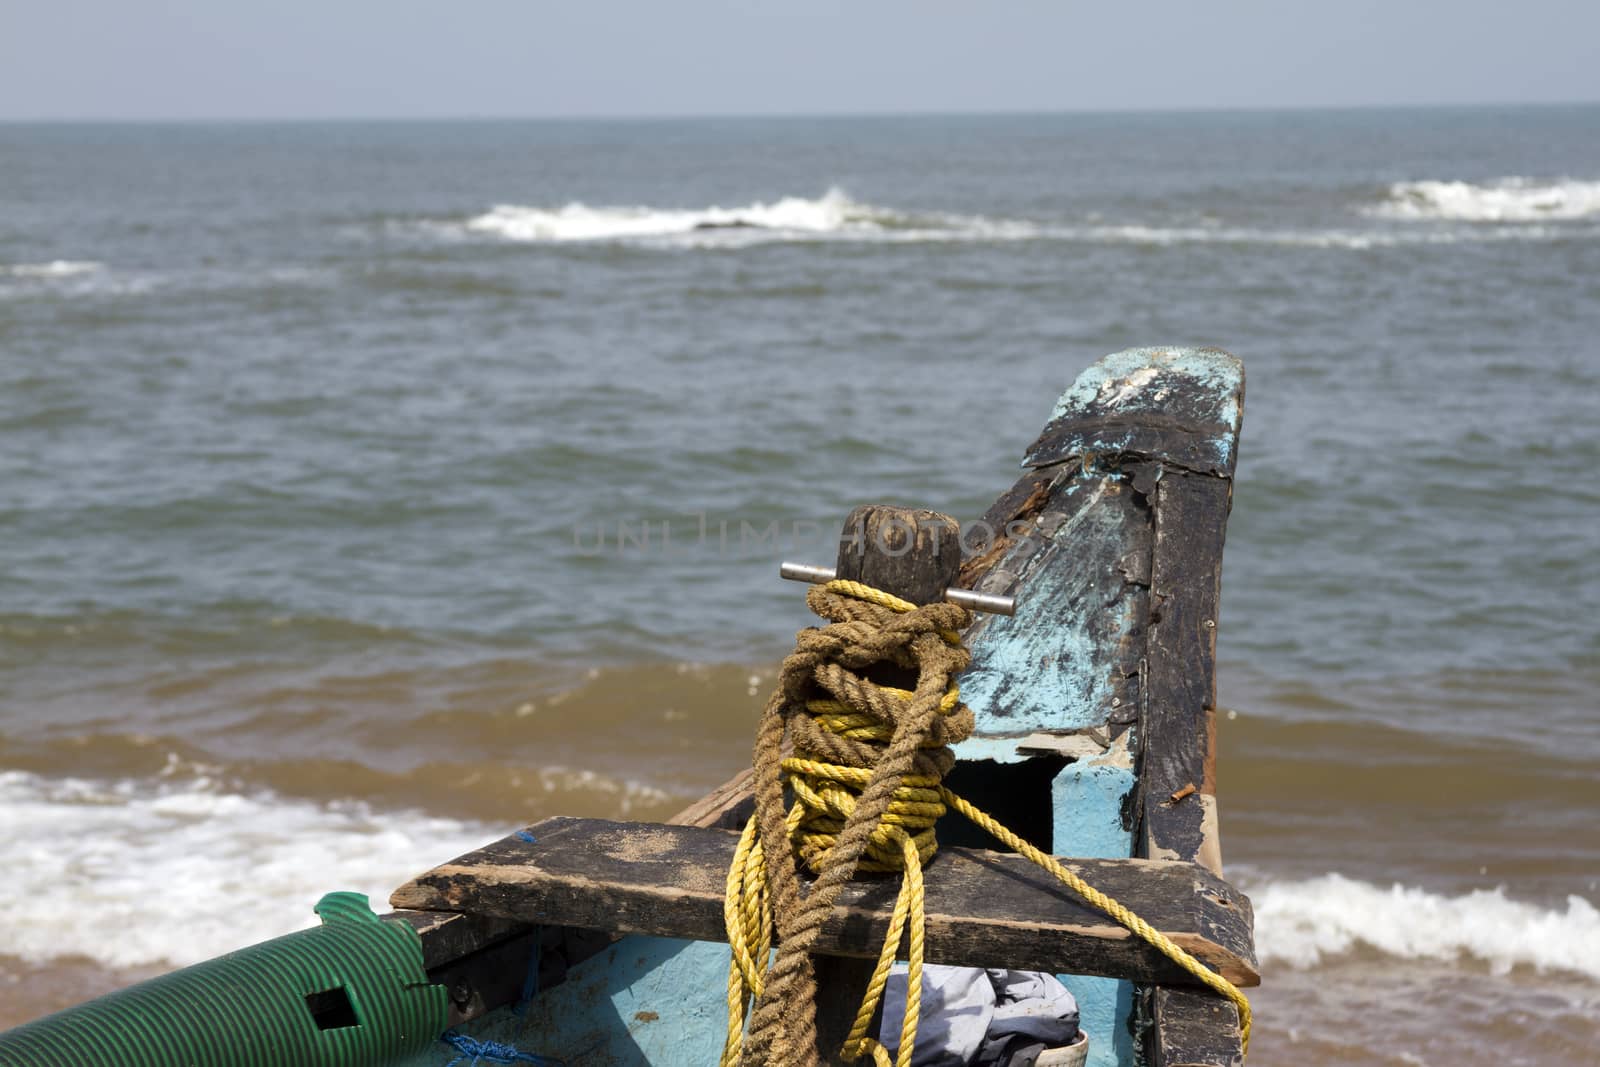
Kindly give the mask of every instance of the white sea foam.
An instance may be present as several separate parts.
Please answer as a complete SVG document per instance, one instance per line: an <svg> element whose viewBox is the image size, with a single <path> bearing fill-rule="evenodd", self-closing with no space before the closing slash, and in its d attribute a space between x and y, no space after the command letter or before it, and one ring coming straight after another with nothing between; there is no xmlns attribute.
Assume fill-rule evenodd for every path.
<svg viewBox="0 0 1600 1067"><path fill-rule="evenodd" d="M360 802L321 803L227 788L198 767L185 767L158 782L49 778L22 771L0 772L0 847L11 889L7 923L0 927L0 953L40 960L80 954L112 966L187 964L313 924L312 903L332 888L365 892L381 912L389 890L436 861L467 851L505 832L505 828L409 812L376 813ZM1303 881L1244 880L1255 906L1257 944L1263 963L1308 968L1363 949L1405 959L1478 961L1499 974L1519 966L1600 978L1600 913L1592 902L1574 895L1556 909L1516 900L1499 889L1451 897L1400 885L1386 888L1330 873ZM164 905L153 912L146 904L158 892Z"/></svg>
<svg viewBox="0 0 1600 1067"><path fill-rule="evenodd" d="M1508 177L1484 184L1438 180L1403 181L1391 185L1387 201L1368 209L1368 213L1378 217L1405 220L1433 220L1518 223L1579 220L1600 217L1600 181L1567 179L1544 181L1523 177Z"/></svg>
<svg viewBox="0 0 1600 1067"><path fill-rule="evenodd" d="M1439 245L1476 244L1491 242L1535 242L1600 236L1600 229L1586 226L1576 231L1558 226L1525 224L1488 228L1417 229L1285 228L1281 229L1226 226L1157 226L1131 224L1051 227L1039 231L1039 237L1095 244L1126 244L1164 247L1203 244L1344 250L1360 250Z"/></svg>
<svg viewBox="0 0 1600 1067"><path fill-rule="evenodd" d="M789 197L737 207L714 206L696 209L672 209L643 206L591 206L577 201L556 209L503 203L462 223L444 224L445 232L487 235L513 241L545 243L619 241L681 248L736 247L778 241L861 240L902 242L935 240L1012 239L1035 237L1041 232L1033 224L950 214L911 215L857 201L836 187L817 198Z"/></svg>
<svg viewBox="0 0 1600 1067"><path fill-rule="evenodd" d="M419 813L386 813L381 819L360 803L317 804L264 793L248 794L230 790L203 776L159 784L58 779L14 771L0 773L0 849L8 879L7 921L0 928L0 953L36 960L81 954L112 966L187 964L315 923L310 907L328 890L347 889L368 893L375 910L385 910L388 891L433 863L468 850L505 831Z"/></svg>
<svg viewBox="0 0 1600 1067"><path fill-rule="evenodd" d="M1600 981L1600 913L1592 902L1574 894L1559 908L1548 908L1510 898L1502 889L1476 891L1453 897L1399 884L1385 888L1334 873L1307 880L1246 885L1255 909L1257 946L1263 963L1279 962L1304 969L1363 948L1398 958L1442 961L1477 960L1499 974L1523 965L1539 971L1573 972Z"/></svg>
<svg viewBox="0 0 1600 1067"><path fill-rule="evenodd" d="M1045 222L952 213L914 214L854 200L837 188L815 199L792 197L735 208L667 209L642 206L596 207L578 203L552 208L504 204L469 219L423 224L424 231L456 238L484 238L533 243L615 242L666 249L727 249L767 243L840 241L880 243L1053 241L1099 245L1174 246L1209 244L1344 250L1499 241L1540 241L1575 237L1570 226L1548 224L1565 216L1530 214L1521 223L1496 227L1414 228L1282 228L1228 225L1223 223L1165 225L1137 222ZM1600 236L1592 226L1581 233Z"/></svg>
<svg viewBox="0 0 1600 1067"><path fill-rule="evenodd" d="M104 264L96 261L64 260L55 260L41 263L23 263L4 266L0 266L0 273L13 277L38 279L71 277L100 272L104 269Z"/></svg>
<svg viewBox="0 0 1600 1067"><path fill-rule="evenodd" d="M756 229L801 234L831 233L853 227L875 229L881 225L870 208L852 200L836 188L817 199L789 197L770 203L755 203L739 208L713 207L695 210L677 210L642 207L594 207L575 202L554 210L505 204L467 221L467 229L521 241L575 241L659 237L723 229Z"/></svg>

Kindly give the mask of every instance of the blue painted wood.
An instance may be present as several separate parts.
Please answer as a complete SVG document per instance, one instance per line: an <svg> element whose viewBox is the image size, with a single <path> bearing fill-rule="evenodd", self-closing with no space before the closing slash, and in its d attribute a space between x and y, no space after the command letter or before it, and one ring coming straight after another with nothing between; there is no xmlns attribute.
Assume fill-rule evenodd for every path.
<svg viewBox="0 0 1600 1067"><path fill-rule="evenodd" d="M1126 750L1118 748L1099 759L1072 762L1052 782L1052 802L1054 810L1052 851L1061 855L1114 858L1132 855L1134 835L1121 816L1126 798L1134 792L1137 782ZM1133 1045L1129 1024L1134 1002L1134 983L1111 978L1059 975L1078 1002L1081 1028L1090 1036L1088 1067L1117 1067L1133 1063Z"/></svg>
<svg viewBox="0 0 1600 1067"><path fill-rule="evenodd" d="M530 1054L554 1058L576 1067L640 1067L702 1067L716 1063L721 1053L726 1023L725 989L730 954L727 945L646 937L626 937L569 972L565 981L533 999L522 1016L503 1008L460 1029L478 1040L499 1042ZM459 1054L441 1042L438 1048L405 1061L396 1067L443 1067Z"/></svg>

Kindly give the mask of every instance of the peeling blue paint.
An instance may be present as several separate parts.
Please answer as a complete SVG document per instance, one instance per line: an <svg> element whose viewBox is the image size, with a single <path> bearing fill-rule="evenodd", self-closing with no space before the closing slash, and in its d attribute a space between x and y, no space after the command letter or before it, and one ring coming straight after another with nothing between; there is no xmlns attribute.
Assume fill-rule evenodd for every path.
<svg viewBox="0 0 1600 1067"><path fill-rule="evenodd" d="M1051 422L1111 414L1124 415L1163 412L1171 392L1181 385L1185 396L1199 399L1210 395L1210 404L1188 414L1198 422L1214 424L1224 429L1211 439L1219 467L1229 468L1242 417L1243 367L1237 359L1220 350L1177 347L1131 349L1109 355L1083 372L1072 386L1060 397L1052 413ZM1129 430L1084 439L1081 446L1087 451L1115 453L1126 449L1134 437Z"/></svg>
<svg viewBox="0 0 1600 1067"><path fill-rule="evenodd" d="M1156 369L1147 386L1133 390L1118 405L1124 410L1160 411L1157 395L1163 378L1179 376L1191 379L1214 391L1222 402L1216 420L1237 430L1240 415L1236 395L1242 383L1242 366L1236 358L1220 350L1183 347L1144 347L1125 350L1106 356L1080 374L1073 384L1058 400L1052 413L1051 421L1070 415L1083 415L1104 406L1106 399L1116 394L1117 386L1145 370Z"/></svg>
<svg viewBox="0 0 1600 1067"><path fill-rule="evenodd" d="M972 664L960 679L962 695L977 717L975 736L1018 735L1041 729L1073 729L1106 722L1113 697L1110 651L1126 639L1136 620L1116 606L1123 593L1123 579L1112 566L1117 552L1083 553L1078 545L1117 546L1124 542L1120 513L1091 503L1055 532L1052 545L1034 560L1025 574L1014 617L991 616L974 648Z"/></svg>

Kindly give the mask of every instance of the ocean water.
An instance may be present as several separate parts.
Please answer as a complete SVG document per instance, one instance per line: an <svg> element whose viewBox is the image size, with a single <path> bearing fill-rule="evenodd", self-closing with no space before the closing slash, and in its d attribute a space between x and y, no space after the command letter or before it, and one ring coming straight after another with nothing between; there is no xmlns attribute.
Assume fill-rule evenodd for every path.
<svg viewBox="0 0 1600 1067"><path fill-rule="evenodd" d="M135 977L304 925L324 889L386 891L418 870L548 813L664 818L741 767L775 665L806 618L798 589L775 578L780 557L828 561L828 536L853 504L888 499L974 517L1005 487L1059 392L1100 355L1140 344L1217 344L1244 359L1249 383L1219 633L1224 858L1255 899L1266 983L1257 995L1259 1064L1580 1063L1600 1056L1600 329L1600 107L1534 109L734 121L0 126L0 849L12 887L0 936L0 1022L16 1022Z"/></svg>

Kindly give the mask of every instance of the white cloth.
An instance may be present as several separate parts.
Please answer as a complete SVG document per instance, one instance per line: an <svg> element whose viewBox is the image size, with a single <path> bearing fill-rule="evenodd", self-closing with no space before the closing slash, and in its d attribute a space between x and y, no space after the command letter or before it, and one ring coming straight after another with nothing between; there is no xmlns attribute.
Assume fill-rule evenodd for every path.
<svg viewBox="0 0 1600 1067"><path fill-rule="evenodd" d="M1019 1047L1057 1047L1070 1044L1077 1036L1078 1010L1071 993L1051 974L927 965L923 968L921 1018L911 1067L971 1067L975 1065L1009 1064L1012 1051ZM887 979L879 1041L893 1054L897 1052L905 1009L907 978L904 964L897 964Z"/></svg>

